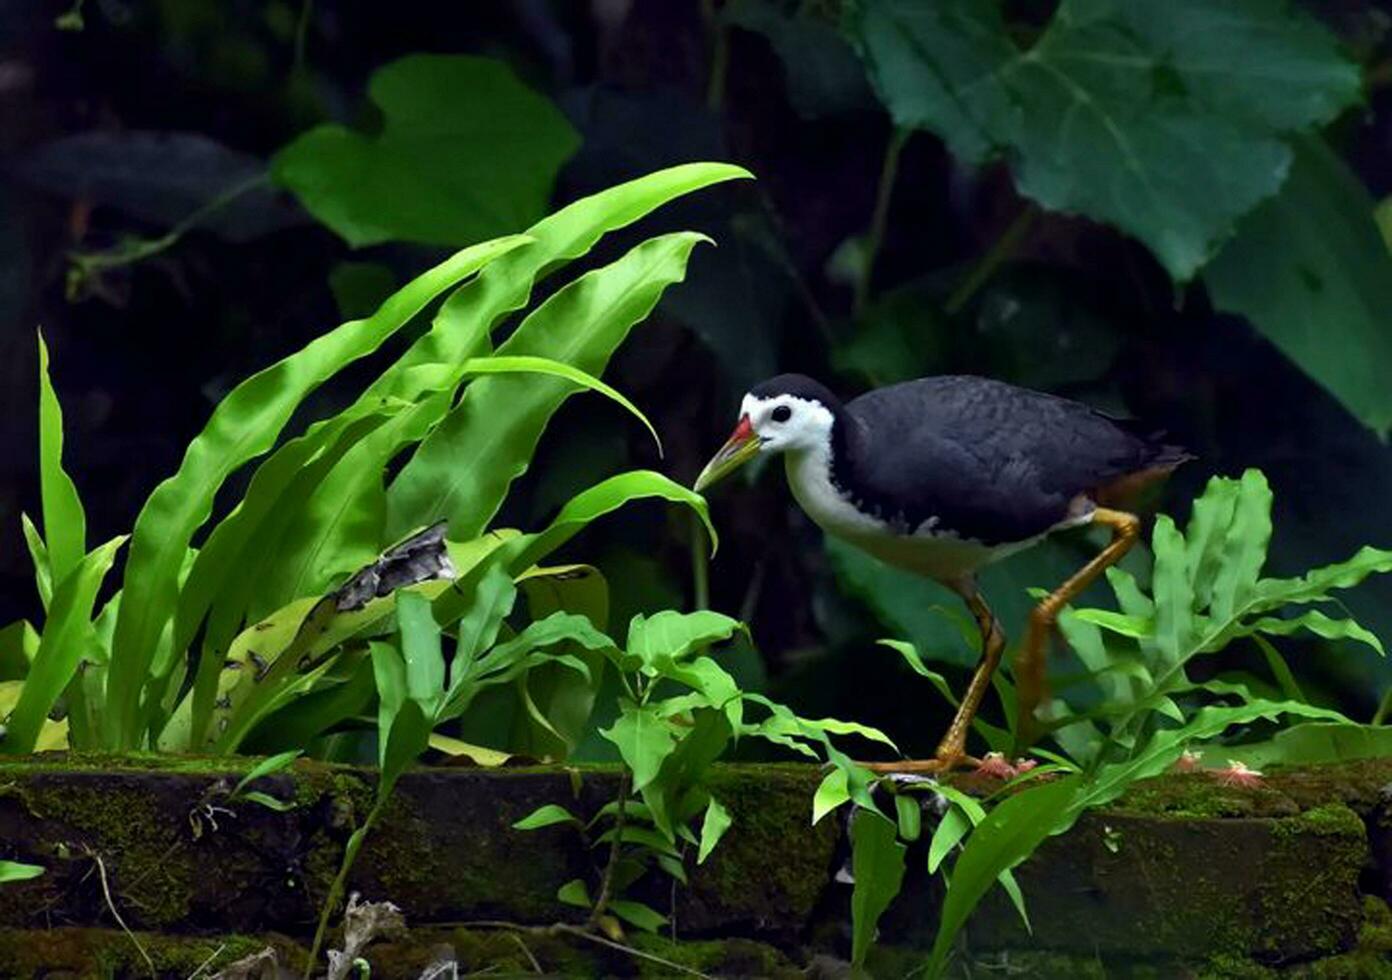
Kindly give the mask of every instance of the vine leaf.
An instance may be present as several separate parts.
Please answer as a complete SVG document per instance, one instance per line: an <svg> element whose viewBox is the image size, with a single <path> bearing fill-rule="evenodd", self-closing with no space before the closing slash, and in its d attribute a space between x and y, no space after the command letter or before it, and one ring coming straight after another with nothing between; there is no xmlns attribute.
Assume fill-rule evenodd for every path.
<svg viewBox="0 0 1392 980"><path fill-rule="evenodd" d="M1231 234L1235 220L1281 188L1293 155L1283 136L1328 121L1360 96L1359 70L1339 54L1335 38L1311 18L1276 0L1180 0L1162 5L1116 0L1065 0L1033 45L1023 49L1011 38L997 3L957 0L925 4L909 0L865 0L846 24L870 71L872 82L898 125L937 132L959 158L977 165L1002 157L1009 163L1020 191L1049 209L1080 213L1143 240L1176 280L1189 280Z"/></svg>

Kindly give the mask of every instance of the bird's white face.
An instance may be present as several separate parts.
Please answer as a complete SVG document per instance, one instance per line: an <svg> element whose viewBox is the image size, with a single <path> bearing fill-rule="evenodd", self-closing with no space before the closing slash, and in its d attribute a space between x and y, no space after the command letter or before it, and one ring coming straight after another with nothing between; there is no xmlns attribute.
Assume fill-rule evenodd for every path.
<svg viewBox="0 0 1392 980"><path fill-rule="evenodd" d="M834 417L829 409L818 402L786 394L763 398L747 394L742 401L741 418L747 418L754 434L759 440L761 453L771 454L792 451L818 449L829 444Z"/></svg>
<svg viewBox="0 0 1392 980"><path fill-rule="evenodd" d="M758 455L815 450L829 446L834 418L833 412L819 402L784 393L761 398L747 393L742 402L739 420L734 432L701 472L694 487L698 492L721 479Z"/></svg>

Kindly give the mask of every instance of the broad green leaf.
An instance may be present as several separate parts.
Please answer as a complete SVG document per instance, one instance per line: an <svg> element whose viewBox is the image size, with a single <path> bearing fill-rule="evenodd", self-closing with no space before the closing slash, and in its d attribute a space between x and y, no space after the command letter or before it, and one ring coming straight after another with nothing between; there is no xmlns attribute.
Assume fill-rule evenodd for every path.
<svg viewBox="0 0 1392 980"><path fill-rule="evenodd" d="M473 744L432 732L428 740L428 747L452 757L468 759L477 765L487 768L495 768L505 765L513 756L509 753Z"/></svg>
<svg viewBox="0 0 1392 980"><path fill-rule="evenodd" d="M61 408L49 374L49 355L41 331L38 335L39 365L39 391L40 485L44 534L53 585L58 585L81 561L86 553L86 524L85 513L73 482L63 467L63 420Z"/></svg>
<svg viewBox="0 0 1392 980"><path fill-rule="evenodd" d="M395 239L454 247L513 230L535 219L547 204L556 172L578 145L578 136L553 103L522 84L502 61L462 55L412 54L388 64L372 74L368 92L383 118L381 133L369 137L330 122L300 136L276 155L271 164L272 179L293 191L307 209L356 248Z"/></svg>
<svg viewBox="0 0 1392 980"><path fill-rule="evenodd" d="M411 370L417 366L460 363L470 355L475 336L488 336L497 322L507 314L525 307L535 282L588 252L603 235L633 223L673 199L720 182L753 176L740 167L718 163L691 163L657 171L574 202L530 227L525 234L533 241L525 248L512 252L455 291L442 306L429 331L416 340L401 357L358 398L349 412L361 415L390 398L414 402L420 393L410 383Z"/></svg>
<svg viewBox="0 0 1392 980"><path fill-rule="evenodd" d="M1361 179L1316 136L1296 140L1295 164L1281 191L1239 222L1236 235L1202 273L1216 308L1242 314L1295 364L1317 381L1364 424L1385 438L1392 428L1392 397L1379 366L1392 360L1392 340L1385 327L1385 311L1392 307L1392 255L1380 238L1372 216L1372 201Z"/></svg>
<svg viewBox="0 0 1392 980"><path fill-rule="evenodd" d="M474 376L496 374L521 374L532 373L561 378L572 382L581 387L600 393L622 407L641 422L652 437L661 456L662 452L661 440L651 422L636 405L620 392L600 380L569 364L543 357L521 355L507 356L499 354L491 357L469 358L460 369L465 376Z"/></svg>
<svg viewBox="0 0 1392 980"><path fill-rule="evenodd" d="M876 812L861 810L856 813L851 826L853 890L851 901L852 919L852 963L857 967L862 966L875 936L879 918L900 891L905 868L905 846L896 840L896 825Z"/></svg>
<svg viewBox="0 0 1392 980"><path fill-rule="evenodd" d="M45 610L47 610L51 601L53 586L51 565L46 545L39 531L27 514L21 512L21 525L35 574L36 589Z"/></svg>
<svg viewBox="0 0 1392 980"><path fill-rule="evenodd" d="M0 750L12 754L32 751L49 712L77 671L82 658L95 644L92 622L92 611L97 592L126 537L121 535L90 552L55 589L35 657L24 683L23 693L9 719L7 733Z"/></svg>
<svg viewBox="0 0 1392 980"><path fill-rule="evenodd" d="M493 645L505 618L511 610L516 597L516 589L510 575L500 565L492 564L487 567L470 596L471 601L464 614L455 625L457 639L454 659L450 666L449 700L452 704L463 695L463 686L470 675L477 658Z"/></svg>
<svg viewBox="0 0 1392 980"><path fill-rule="evenodd" d="M179 573L194 532L203 524L224 481L237 467L271 447L303 398L346 365L372 352L441 292L527 240L519 235L466 248L397 291L373 317L345 324L238 385L218 404L206 426L189 446L178 472L156 487L137 518L124 577L124 598L116 626L108 678L109 704L107 742L113 748L132 748L140 738L139 711L140 691L149 672L160 637L176 611Z"/></svg>
<svg viewBox="0 0 1392 980"><path fill-rule="evenodd" d="M789 102L800 117L815 118L873 107L873 98L862 66L846 40L833 26L817 14L787 12L771 0L736 0L720 8L723 22L763 35L769 42L782 65Z"/></svg>
<svg viewBox="0 0 1392 980"><path fill-rule="evenodd" d="M728 639L743 626L739 622L725 615L706 610L684 613L673 610L664 610L649 617L642 614L636 615L630 623L626 643L626 652L638 658L649 669L661 659L678 661L717 642Z"/></svg>
<svg viewBox="0 0 1392 980"><path fill-rule="evenodd" d="M589 620L593 627L600 631L607 629L609 614L609 587L606 578L598 568L584 564L570 564L555 566L536 566L516 576L516 583L526 596L529 613L534 621L541 621L557 612L579 615Z"/></svg>
<svg viewBox="0 0 1392 980"><path fill-rule="evenodd" d="M557 893L557 899L563 903L587 909L592 905L587 886L584 880L576 878L569 881L560 887Z"/></svg>
<svg viewBox="0 0 1392 980"><path fill-rule="evenodd" d="M35 878L45 873L45 867L12 861L4 860L0 862L0 883L27 880Z"/></svg>
<svg viewBox="0 0 1392 980"><path fill-rule="evenodd" d="M970 913L1000 875L1024 860L1047 837L1066 830L1076 818L1075 804L1081 776L1066 776L1052 781L1035 784L1004 800L991 811L972 832L962 852L953 866L927 971L928 976L941 977L953 941Z"/></svg>
<svg viewBox="0 0 1392 980"><path fill-rule="evenodd" d="M1239 490L1239 482L1216 476L1210 479L1202 495L1193 502L1190 520L1185 532L1186 558L1197 607L1206 609L1213 599L1214 582L1221 567L1226 530L1231 524Z"/></svg>
<svg viewBox="0 0 1392 980"><path fill-rule="evenodd" d="M522 830L533 830L564 823L571 823L578 826L582 823L565 808L556 804L545 804L511 825L513 829Z"/></svg>
<svg viewBox="0 0 1392 980"><path fill-rule="evenodd" d="M1249 469L1243 475L1239 483L1231 521L1224 536L1221 563L1213 584L1211 615L1219 621L1228 620L1248 604L1260 574L1272 533L1271 517L1272 494L1264 475L1259 470ZM1157 594L1156 598L1163 610L1164 600Z"/></svg>
<svg viewBox="0 0 1392 980"><path fill-rule="evenodd" d="M1172 0L1164 5L1065 0L1026 50L1003 21L1000 4L974 0L868 0L854 7L847 23L869 69L873 85L898 125L935 131L966 163L979 164L1001 155L1009 161L1019 191L1049 209L1078 213L1113 225L1143 241L1178 281L1188 279L1211 257L1241 215L1278 190L1290 166L1291 152L1281 136L1326 122L1360 97L1359 69L1340 54L1336 39L1311 17L1277 0Z"/></svg>
<svg viewBox="0 0 1392 980"><path fill-rule="evenodd" d="M618 899L610 902L608 907L614 914L635 926L648 932L655 933L669 920L643 903L630 900Z"/></svg>
<svg viewBox="0 0 1392 980"><path fill-rule="evenodd" d="M294 761L303 754L303 750L296 749L282 752L264 759L251 768L241 780L235 786L231 795L236 796L244 791L248 785L260 778L280 771L292 765Z"/></svg>
<svg viewBox="0 0 1392 980"><path fill-rule="evenodd" d="M1185 541L1168 515L1160 515L1156 520L1152 541L1155 556L1154 587L1156 607L1154 638L1164 664L1180 665L1189 651L1194 630L1193 617L1193 599L1185 556Z"/></svg>
<svg viewBox="0 0 1392 980"><path fill-rule="evenodd" d="M551 416L576 389L568 380L535 376L494 375L479 378L467 387L461 401L429 435L393 481L388 491L388 534L445 517L457 538L479 535L496 512L514 479L525 472L539 439ZM635 325L647 317L668 286L683 279L689 254L705 236L684 232L661 236L638 245L614 263L585 275L564 287L529 315L497 352L500 357L544 357L566 363L598 378L612 355Z"/></svg>
<svg viewBox="0 0 1392 980"><path fill-rule="evenodd" d="M445 665L441 645L441 630L434 618L430 601L418 592L403 591L397 595L396 613L401 636L402 654L405 661L407 696L419 702L428 714L432 712L445 693Z"/></svg>
<svg viewBox="0 0 1392 980"><path fill-rule="evenodd" d="M1151 620L1100 609L1081 609L1074 612L1078 621L1089 623L1121 636L1136 639L1148 638L1153 635L1155 623Z"/></svg>
<svg viewBox="0 0 1392 980"><path fill-rule="evenodd" d="M656 863L660 869L683 885L688 885L688 878L685 868L680 860L665 854L659 854L656 858Z"/></svg>
<svg viewBox="0 0 1392 980"><path fill-rule="evenodd" d="M1271 765L1323 765L1392 756L1392 726L1361 725L1345 722L1316 721L1299 724L1278 732L1268 742L1222 747L1223 758L1239 760L1256 769Z"/></svg>
<svg viewBox="0 0 1392 980"><path fill-rule="evenodd" d="M728 811L713 795L708 805L702 825L697 861L698 864L703 864L731 824L732 818Z"/></svg>
<svg viewBox="0 0 1392 980"><path fill-rule="evenodd" d="M826 773L814 794L813 803L812 822L815 826L824 816L840 806L850 801L847 773L839 768L832 768Z"/></svg>
<svg viewBox="0 0 1392 980"><path fill-rule="evenodd" d="M676 747L677 734L672 723L659 717L654 708L623 704L620 715L610 728L601 730L600 734L618 747L621 757L633 774L633 792L640 792L656 777L664 761Z"/></svg>
<svg viewBox="0 0 1392 980"><path fill-rule="evenodd" d="M426 750L431 724L417 701L407 699L393 718L389 734L383 739L385 750L382 755L381 770L377 792L378 799L385 799L389 796L398 778Z"/></svg>
<svg viewBox="0 0 1392 980"><path fill-rule="evenodd" d="M636 844L657 852L661 852L674 857L679 856L680 853L674 844L655 830L630 824L623 828L622 841L626 844ZM616 831L612 828L607 830L596 839L594 847L612 843Z"/></svg>

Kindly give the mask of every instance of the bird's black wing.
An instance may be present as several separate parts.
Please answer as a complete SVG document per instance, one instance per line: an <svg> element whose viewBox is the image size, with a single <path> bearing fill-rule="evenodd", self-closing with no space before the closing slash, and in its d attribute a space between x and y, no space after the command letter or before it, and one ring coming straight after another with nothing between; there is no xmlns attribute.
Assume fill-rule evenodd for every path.
<svg viewBox="0 0 1392 980"><path fill-rule="evenodd" d="M935 518L934 527L991 544L1023 540L1044 532L1067 517L1070 501L1122 476L1154 466L1167 450L1085 405L988 379L966 376L940 376L886 387L856 398L845 407L852 424L841 459L833 458L833 479L867 509L910 531Z"/></svg>

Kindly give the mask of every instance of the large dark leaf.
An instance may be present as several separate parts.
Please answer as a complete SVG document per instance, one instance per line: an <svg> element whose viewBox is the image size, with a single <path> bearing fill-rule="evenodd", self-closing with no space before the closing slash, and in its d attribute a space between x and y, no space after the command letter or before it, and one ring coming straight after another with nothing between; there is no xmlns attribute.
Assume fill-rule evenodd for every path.
<svg viewBox="0 0 1392 980"><path fill-rule="evenodd" d="M121 132L92 131L71 135L43 145L24 158L17 169L22 178L45 190L95 205L112 207L141 220L167 228L184 220L219 197L242 187L248 188L199 220L199 225L232 242L246 241L309 220L293 201L265 183L253 187L266 171L261 159L229 148L198 133L133 131Z"/></svg>
<svg viewBox="0 0 1392 980"><path fill-rule="evenodd" d="M1382 241L1372 215L1373 201L1355 175L1320 141L1310 138L1297 143L1296 163L1283 190L1240 222L1237 234L1203 273L1216 306L1243 314L1294 362L1328 389L1357 418L1384 437L1392 427L1392 390L1386 382L1386 365L1392 364L1392 329L1386 319L1392 307L1392 255Z"/></svg>
<svg viewBox="0 0 1392 980"><path fill-rule="evenodd" d="M299 137L274 157L273 178L293 191L317 218L357 247L394 239L455 246L527 226L543 213L557 171L579 144L575 132L551 102L520 83L505 64L485 58L421 54L404 57L374 73L369 95L385 116L381 133L370 137L335 124L321 125Z"/></svg>
<svg viewBox="0 0 1392 980"><path fill-rule="evenodd" d="M1022 49L1008 32L997 3L980 0L865 0L848 21L870 69L873 83L899 125L935 131L961 159L974 163L1005 157L1022 192L1050 209L1077 212L1113 225L1145 242L1177 280L1189 279L1231 232L1234 220L1280 188L1292 156L1281 135L1326 121L1359 97L1359 71L1339 55L1334 39L1319 24L1278 0L1175 0L1161 5L1133 0L1065 0L1036 42Z"/></svg>

